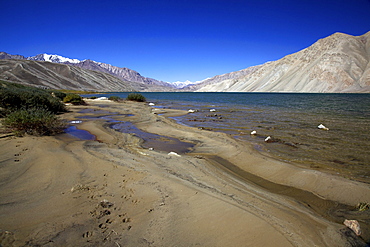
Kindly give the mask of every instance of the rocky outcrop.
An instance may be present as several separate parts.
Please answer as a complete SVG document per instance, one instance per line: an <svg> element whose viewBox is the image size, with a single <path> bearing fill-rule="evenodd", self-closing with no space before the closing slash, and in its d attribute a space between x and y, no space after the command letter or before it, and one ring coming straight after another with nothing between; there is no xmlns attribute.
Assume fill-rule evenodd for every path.
<svg viewBox="0 0 370 247"><path fill-rule="evenodd" d="M244 70L214 77L203 82L194 88L196 91L203 92L300 92L326 93L359 92L370 92L370 32L357 37L340 33L336 33L326 38L319 40L311 46L296 53L287 56L277 61L269 62L259 66L250 67L248 73Z"/></svg>
<svg viewBox="0 0 370 247"><path fill-rule="evenodd" d="M5 52L0 52L0 59L25 59L27 58L21 55L12 55Z"/></svg>

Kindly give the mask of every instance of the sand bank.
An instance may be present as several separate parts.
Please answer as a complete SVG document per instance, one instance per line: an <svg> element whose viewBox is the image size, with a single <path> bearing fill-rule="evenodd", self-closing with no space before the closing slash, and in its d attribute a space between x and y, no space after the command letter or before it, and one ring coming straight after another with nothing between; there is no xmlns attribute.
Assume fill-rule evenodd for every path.
<svg viewBox="0 0 370 247"><path fill-rule="evenodd" d="M186 113L181 111L165 109L154 109L143 103L126 102L122 103L89 101L89 106L70 106L70 112L61 116L68 120L76 120L80 116L91 116L83 119L78 128L87 130L96 136L96 141L85 141L76 139L64 134L56 137L6 137L0 139L0 242L4 246L216 246L348 246L358 240L342 223L346 217L357 218L363 226L363 238L369 240L369 216L352 210L358 202L370 202L370 186L317 171L304 169L275 160L259 153L248 144L234 139L227 135L179 125L167 117ZM106 120L98 116L112 115L115 120L130 121L141 130L175 138L195 144L193 152L188 154L172 155L157 149L142 148L140 138L129 133L120 133L110 128Z"/></svg>

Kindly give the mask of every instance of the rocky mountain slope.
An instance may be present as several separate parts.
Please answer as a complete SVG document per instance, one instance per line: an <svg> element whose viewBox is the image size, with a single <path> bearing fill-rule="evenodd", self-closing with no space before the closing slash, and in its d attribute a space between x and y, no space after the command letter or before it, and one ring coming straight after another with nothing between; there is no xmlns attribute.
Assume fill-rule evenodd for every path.
<svg viewBox="0 0 370 247"><path fill-rule="evenodd" d="M299 92L322 93L370 92L370 32L360 36L353 36L341 33L336 33L328 37L319 40L311 46L296 53L286 56L279 60L251 67L238 71L220 75L204 80L200 83L186 86L182 91L213 92ZM46 87L59 87L64 88L69 87L97 91L176 91L176 85L141 76L138 72L127 68L121 68L108 64L87 60L80 61L76 59L65 58L57 55L40 54L36 56L27 58L20 55L11 55L0 51L0 62L0 78L25 83L31 83L35 82L40 85L44 83ZM109 78L106 83L103 78ZM15 59L19 62L10 61Z"/></svg>
<svg viewBox="0 0 370 247"><path fill-rule="evenodd" d="M353 36L340 33L336 33L326 38L319 40L311 46L296 53L286 56L279 60L248 68L247 69L218 76L208 79L197 85L188 87L188 91L211 92L309 92L320 93L361 92L370 92L370 32L360 36Z"/></svg>
<svg viewBox="0 0 370 247"><path fill-rule="evenodd" d="M43 54L35 55L37 56L26 57L19 55L14 55L8 54L4 52L0 52L0 59L22 59L36 61L42 61L69 65L79 67L83 69L91 70L110 74L122 80L122 81L139 82L138 87L143 87L150 91L165 90L163 91L174 90L174 85L165 82L142 76L137 72L133 70L126 68L122 68L114 66L104 63L96 62L92 60L82 60L66 58L62 56L57 55Z"/></svg>
<svg viewBox="0 0 370 247"><path fill-rule="evenodd" d="M150 91L149 86L143 83L124 81L109 74L85 69L78 67L65 64L27 60L11 59L0 59L0 79L21 84L53 89L60 89L107 92L108 91Z"/></svg>
<svg viewBox="0 0 370 247"><path fill-rule="evenodd" d="M117 77L125 81L128 81L137 82L149 85L167 87L174 88L174 86L169 83L142 76L137 72L133 70L126 68L117 67L109 64L97 62L90 60L84 60L74 64L72 65L86 69L107 73Z"/></svg>

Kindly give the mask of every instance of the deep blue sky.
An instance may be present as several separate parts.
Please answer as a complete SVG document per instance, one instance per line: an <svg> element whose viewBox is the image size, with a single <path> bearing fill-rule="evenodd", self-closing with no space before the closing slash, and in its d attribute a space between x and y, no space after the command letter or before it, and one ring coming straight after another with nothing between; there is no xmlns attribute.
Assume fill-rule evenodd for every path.
<svg viewBox="0 0 370 247"><path fill-rule="evenodd" d="M170 82L190 80L195 81L279 59L287 55L308 47L319 39L326 37L336 32L341 32L357 36L370 31L370 0L256 0L252 1L230 0L149 0L114 1L106 0L73 1L67 0L0 0L0 34L0 51L27 56L33 56L41 53L56 54L71 58L89 59L135 70L144 76Z"/></svg>

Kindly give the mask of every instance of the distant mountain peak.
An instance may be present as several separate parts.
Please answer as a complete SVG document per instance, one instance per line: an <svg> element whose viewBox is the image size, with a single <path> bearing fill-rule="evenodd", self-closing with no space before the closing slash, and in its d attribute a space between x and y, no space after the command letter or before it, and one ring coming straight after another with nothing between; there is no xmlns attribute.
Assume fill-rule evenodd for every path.
<svg viewBox="0 0 370 247"><path fill-rule="evenodd" d="M81 61L77 59L72 59L64 57L59 55L51 54L47 54L43 53L45 54L39 54L35 56L29 57L28 56L27 60L44 61L58 63L70 63L74 64L82 62Z"/></svg>
<svg viewBox="0 0 370 247"><path fill-rule="evenodd" d="M192 85L198 84L208 79L210 78L208 78L201 81L198 81L194 82L187 80L183 82L179 81L174 82L170 83L175 86L175 87L179 89Z"/></svg>

